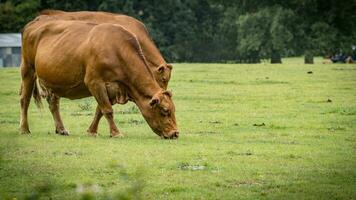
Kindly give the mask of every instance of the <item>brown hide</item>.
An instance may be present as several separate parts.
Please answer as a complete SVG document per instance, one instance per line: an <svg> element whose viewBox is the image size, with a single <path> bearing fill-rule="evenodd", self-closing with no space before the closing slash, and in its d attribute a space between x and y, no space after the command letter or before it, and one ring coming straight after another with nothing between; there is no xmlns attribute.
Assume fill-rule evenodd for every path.
<svg viewBox="0 0 356 200"><path fill-rule="evenodd" d="M118 25L105 23L99 25L80 21L59 20L48 16L40 16L25 26L22 37L22 86L24 93L21 98L21 106L25 98L31 87L31 81L35 77L43 88L58 97L65 97L71 99L75 99L94 96L99 106L101 112L109 122L112 137L119 132L113 120L112 103L126 103L129 97L139 108L145 119L154 132L164 138L171 138L178 137L175 115L175 108L171 98L171 94L161 88L155 79L147 63L137 38L123 27ZM21 129L27 130L27 107L21 116Z"/></svg>
<svg viewBox="0 0 356 200"><path fill-rule="evenodd" d="M80 11L78 12L67 12L56 10L44 10L40 14L51 16L63 20L77 20L91 22L99 24L102 23L108 23L117 24L122 26L134 34L138 39L151 70L159 84L163 89L167 89L167 86L171 76L172 65L166 63L166 62L155 45L150 37L144 24L136 19L132 17L126 15L122 15L103 12Z"/></svg>

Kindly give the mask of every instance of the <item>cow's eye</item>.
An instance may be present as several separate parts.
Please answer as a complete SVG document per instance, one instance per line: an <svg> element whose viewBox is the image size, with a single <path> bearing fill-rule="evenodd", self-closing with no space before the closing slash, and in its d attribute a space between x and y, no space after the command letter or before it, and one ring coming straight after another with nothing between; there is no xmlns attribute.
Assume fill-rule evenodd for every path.
<svg viewBox="0 0 356 200"><path fill-rule="evenodd" d="M168 109L166 108L162 108L161 111L161 115L164 116L169 116L170 113Z"/></svg>

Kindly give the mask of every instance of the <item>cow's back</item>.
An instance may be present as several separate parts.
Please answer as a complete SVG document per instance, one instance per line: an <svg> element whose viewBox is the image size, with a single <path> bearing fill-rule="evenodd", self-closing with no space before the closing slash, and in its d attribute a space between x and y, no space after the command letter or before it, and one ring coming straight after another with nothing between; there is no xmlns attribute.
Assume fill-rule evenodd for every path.
<svg viewBox="0 0 356 200"><path fill-rule="evenodd" d="M43 15L51 16L58 19L63 20L74 20L87 21L100 24L101 23L108 23L117 24L123 26L130 31L139 37L140 36L145 36L149 37L147 30L144 24L138 20L132 17L126 15L116 14L104 12L80 11L74 12L67 12L56 10L45 10L40 12Z"/></svg>
<svg viewBox="0 0 356 200"><path fill-rule="evenodd" d="M154 64L153 68L157 67L161 64L166 62L153 42L144 24L138 20L132 17L125 15L108 13L106 12L97 12L85 11L71 12L67 12L56 10L43 10L41 14L55 17L59 19L66 20L76 20L87 21L100 24L103 23L109 23L116 24L120 25L124 27L135 35L136 35L148 60L153 64Z"/></svg>

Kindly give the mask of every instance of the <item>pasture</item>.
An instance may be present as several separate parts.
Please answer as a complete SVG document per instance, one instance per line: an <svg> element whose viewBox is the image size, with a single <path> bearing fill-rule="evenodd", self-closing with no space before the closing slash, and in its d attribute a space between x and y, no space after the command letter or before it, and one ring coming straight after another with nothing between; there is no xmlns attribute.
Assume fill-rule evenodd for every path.
<svg viewBox="0 0 356 200"><path fill-rule="evenodd" d="M65 99L61 100L61 111L64 124L71 134L68 138L54 134L54 127L52 118L45 102L43 110L38 110L32 100L29 111L29 121L32 135L22 135L18 134L19 118L19 98L18 93L20 82L19 68L0 69L0 199L22 199L26 198L59 199L266 199L356 199L356 65L340 64L321 64L321 60L317 60L315 65L304 65L301 58L284 59L284 64L174 64L173 74L169 87L173 92L173 99L176 105L176 115L180 133L179 140L162 140L152 132L133 103L115 106L115 120L125 138L110 138L106 120L102 119L99 129L99 136L95 138L85 135L93 116L96 104L93 98L70 101Z"/></svg>

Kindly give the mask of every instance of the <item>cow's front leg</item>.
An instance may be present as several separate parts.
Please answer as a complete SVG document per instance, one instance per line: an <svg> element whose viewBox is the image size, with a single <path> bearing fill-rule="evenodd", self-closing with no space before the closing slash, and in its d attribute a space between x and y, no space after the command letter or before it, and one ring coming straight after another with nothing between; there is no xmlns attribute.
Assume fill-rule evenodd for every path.
<svg viewBox="0 0 356 200"><path fill-rule="evenodd" d="M65 129L61 118L59 109L60 105L60 97L52 93L47 96L47 101L49 105L49 108L52 114L55 124L55 130L56 134L64 135L68 136L69 134L69 132Z"/></svg>
<svg viewBox="0 0 356 200"><path fill-rule="evenodd" d="M98 125L100 120L103 115L102 113L99 105L97 105L96 112L93 120L88 130L87 131L88 134L92 136L97 136Z"/></svg>
<svg viewBox="0 0 356 200"><path fill-rule="evenodd" d="M88 82L87 86L92 94L95 98L101 111L102 115L104 115L108 122L110 130L110 136L113 137L121 137L123 136L119 131L115 124L114 120L113 119L113 111L112 106L107 93L106 87L104 82L100 82L98 83L93 81L89 83ZM95 123L94 126L95 128Z"/></svg>

